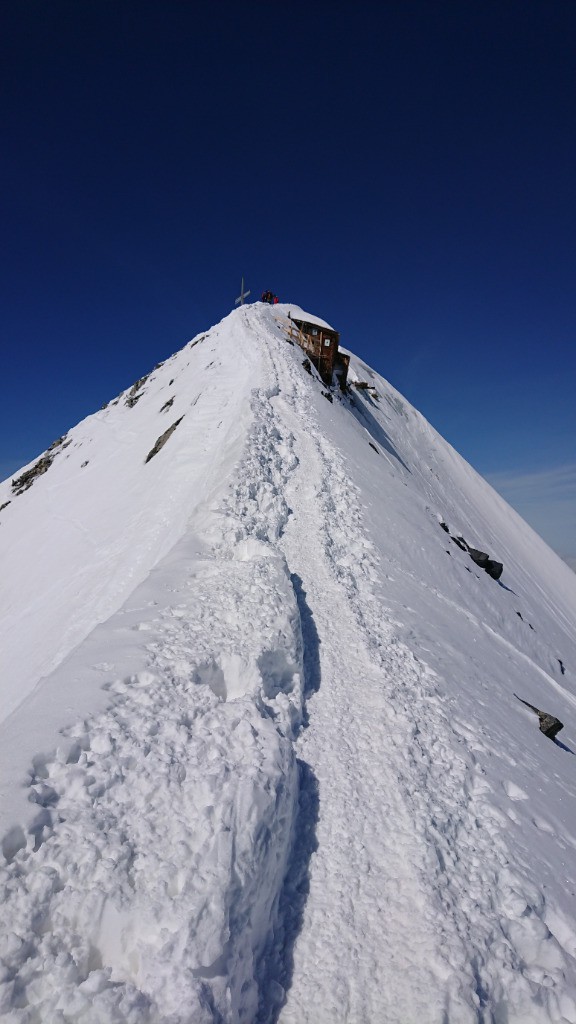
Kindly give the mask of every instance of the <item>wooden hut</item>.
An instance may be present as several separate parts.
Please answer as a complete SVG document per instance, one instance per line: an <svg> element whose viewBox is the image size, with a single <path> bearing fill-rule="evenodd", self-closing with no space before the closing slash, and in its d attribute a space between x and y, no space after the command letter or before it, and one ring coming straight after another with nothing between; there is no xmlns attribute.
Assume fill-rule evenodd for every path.
<svg viewBox="0 0 576 1024"><path fill-rule="evenodd" d="M339 351L339 333L323 321L315 319L304 320L289 314L289 318L296 327L296 331L293 335L300 346L304 349L325 383L330 387L336 375L341 388L345 389L349 362L349 356Z"/></svg>

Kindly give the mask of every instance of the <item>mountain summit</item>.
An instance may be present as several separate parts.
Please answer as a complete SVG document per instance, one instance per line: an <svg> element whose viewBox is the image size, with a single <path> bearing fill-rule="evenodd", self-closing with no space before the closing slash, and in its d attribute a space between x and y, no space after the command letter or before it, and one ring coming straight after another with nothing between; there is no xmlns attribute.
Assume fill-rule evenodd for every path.
<svg viewBox="0 0 576 1024"><path fill-rule="evenodd" d="M351 353L347 387L329 387L294 340L293 321L328 325L293 305L244 305L52 444L40 458L0 486L2 705L0 807L2 918L0 933L0 1017L10 1024L537 1024L576 1022L576 732L576 576L395 389Z"/></svg>

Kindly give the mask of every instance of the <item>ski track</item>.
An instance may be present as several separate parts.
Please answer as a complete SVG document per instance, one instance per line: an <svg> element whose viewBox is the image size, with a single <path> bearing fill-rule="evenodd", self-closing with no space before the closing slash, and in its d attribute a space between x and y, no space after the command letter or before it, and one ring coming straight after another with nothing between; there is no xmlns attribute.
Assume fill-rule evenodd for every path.
<svg viewBox="0 0 576 1024"><path fill-rule="evenodd" d="M67 729L67 746L34 762L29 793L39 812L30 836L15 828L4 844L9 860L0 872L4 911L12 927L1 931L0 1015L7 1024L229 1024L417 1024L542 1024L549 1021L576 1022L576 999L570 985L576 941L567 923L546 908L544 893L507 849L505 816L490 802L490 790L466 733L443 692L442 680L403 645L371 585L378 575L378 556L365 530L358 494L347 476L341 455L318 428L311 400L315 384L262 312L257 320L262 366L252 396L253 424L232 484L195 524L207 550L180 571L166 605L140 625L146 636L146 668L128 677L110 679L110 708Z"/></svg>

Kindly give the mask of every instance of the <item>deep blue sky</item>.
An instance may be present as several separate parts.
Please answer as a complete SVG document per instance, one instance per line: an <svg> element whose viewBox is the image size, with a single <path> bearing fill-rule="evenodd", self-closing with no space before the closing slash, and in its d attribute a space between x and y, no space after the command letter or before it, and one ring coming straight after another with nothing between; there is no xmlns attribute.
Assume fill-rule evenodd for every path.
<svg viewBox="0 0 576 1024"><path fill-rule="evenodd" d="M576 3L572 0L399 0L376 3L203 3L170 0L15 0L0 13L2 140L0 192L3 367L0 408L0 478L13 472L76 422L231 309L243 273L254 297L267 287L334 323L343 340L391 381L475 467L494 481L557 550L576 557L576 349Z"/></svg>

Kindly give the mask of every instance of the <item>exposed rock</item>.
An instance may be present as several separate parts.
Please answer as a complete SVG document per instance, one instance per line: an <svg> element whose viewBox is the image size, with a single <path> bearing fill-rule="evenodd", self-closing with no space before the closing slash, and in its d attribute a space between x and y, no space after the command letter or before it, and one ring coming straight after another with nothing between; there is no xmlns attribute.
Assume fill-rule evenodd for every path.
<svg viewBox="0 0 576 1024"><path fill-rule="evenodd" d="M484 568L488 575L495 580L499 580L502 574L503 570L503 565L504 564L492 559L488 559L488 561Z"/></svg>
<svg viewBox="0 0 576 1024"><path fill-rule="evenodd" d="M540 731L549 738L554 739L558 733L563 727L563 723L558 719L550 714L542 711L521 698L514 694L515 697L538 715Z"/></svg>
<svg viewBox="0 0 576 1024"><path fill-rule="evenodd" d="M131 408L137 403L142 396L143 395L139 393L150 375L148 373L134 383L125 401L126 405Z"/></svg>
<svg viewBox="0 0 576 1024"><path fill-rule="evenodd" d="M495 580L499 580L503 570L503 564L495 560L490 558L488 554L469 545L461 535L457 536L451 535L448 526L445 522L441 521L439 525L451 538L454 543L463 551L467 552L470 556L472 560L490 576Z"/></svg>
<svg viewBox="0 0 576 1024"><path fill-rule="evenodd" d="M12 501L8 500L0 506L0 512L2 512L11 502Z"/></svg>
<svg viewBox="0 0 576 1024"><path fill-rule="evenodd" d="M487 572L493 579L498 580L502 574L503 568L503 564L491 559L488 554L477 549L467 546L468 552L473 561Z"/></svg>
<svg viewBox="0 0 576 1024"><path fill-rule="evenodd" d="M379 454L379 451L375 444L374 444L370 441L368 442L370 447Z"/></svg>
<svg viewBox="0 0 576 1024"><path fill-rule="evenodd" d="M169 427L157 440L155 444L145 459L145 463L147 463L160 451L182 420L185 416L182 416Z"/></svg>
<svg viewBox="0 0 576 1024"><path fill-rule="evenodd" d="M565 674L565 667L561 659L557 658L560 668L562 676L563 675ZM4 507L6 506L1 506ZM1 507L0 510L1 512Z"/></svg>
<svg viewBox="0 0 576 1024"><path fill-rule="evenodd" d="M81 468L85 468L89 463L89 460L85 460L81 465Z"/></svg>
<svg viewBox="0 0 576 1024"><path fill-rule="evenodd" d="M160 412L164 412L168 410L172 405L174 401L174 396L167 400L161 408Z"/></svg>
<svg viewBox="0 0 576 1024"><path fill-rule="evenodd" d="M563 724L560 720L553 716L542 712L538 712L539 722L539 727L543 734L549 738L554 739L558 732L563 728Z"/></svg>
<svg viewBox="0 0 576 1024"><path fill-rule="evenodd" d="M17 495L20 495L31 486L37 478L45 473L49 469L53 462L56 455L70 444L70 440L66 441L66 435L63 435L51 444L44 455L28 470L23 473L20 477L13 479L11 484L13 492Z"/></svg>
<svg viewBox="0 0 576 1024"><path fill-rule="evenodd" d="M322 391L322 396L326 398L330 403L333 403L333 397L331 393Z"/></svg>
<svg viewBox="0 0 576 1024"><path fill-rule="evenodd" d="M483 568L485 568L489 558L488 554L472 547L466 545L469 554L472 559L475 563Z"/></svg>
<svg viewBox="0 0 576 1024"><path fill-rule="evenodd" d="M307 371L306 372L312 375L311 366L310 360L307 358L305 358L302 363L303 368Z"/></svg>

